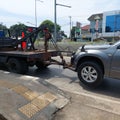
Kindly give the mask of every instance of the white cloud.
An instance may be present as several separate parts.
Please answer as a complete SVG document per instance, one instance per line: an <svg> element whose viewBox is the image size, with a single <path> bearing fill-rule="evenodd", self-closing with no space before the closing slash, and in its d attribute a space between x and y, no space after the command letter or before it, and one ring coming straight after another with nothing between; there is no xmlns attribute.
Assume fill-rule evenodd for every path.
<svg viewBox="0 0 120 120"><path fill-rule="evenodd" d="M32 15L34 13L33 9L34 9L33 3L34 5L34 0L33 2L29 0L3 0L2 2L1 0L0 8L4 9L5 10L13 13L22 14Z"/></svg>
<svg viewBox="0 0 120 120"><path fill-rule="evenodd" d="M57 20L58 24L59 24L68 31L69 28L69 23L70 21L69 16L72 16L73 25L77 21L81 22L84 24L82 25L89 23L87 20L87 18L96 13L101 13L105 11L118 10L119 10L120 0L108 1L110 0L82 0L84 1L78 0L57 0L57 3L71 6L71 8L61 7L63 6L57 6ZM17 21L26 23L28 21L32 23L36 22L35 21L35 0L1 0L0 6L0 10L3 12L0 11L0 22L2 22L8 25L10 25L17 22ZM54 0L41 0L44 1L43 3L38 0L36 0L37 5L36 8L37 12L38 24L39 26L39 23L46 19L50 19L50 20L54 21ZM68 29L66 29L67 27Z"/></svg>

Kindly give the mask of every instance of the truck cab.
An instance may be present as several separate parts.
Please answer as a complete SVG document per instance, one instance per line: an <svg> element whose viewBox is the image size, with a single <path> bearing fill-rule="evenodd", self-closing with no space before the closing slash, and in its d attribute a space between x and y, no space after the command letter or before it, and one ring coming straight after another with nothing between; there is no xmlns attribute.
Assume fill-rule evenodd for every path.
<svg viewBox="0 0 120 120"><path fill-rule="evenodd" d="M9 47L7 48L12 47L14 46L12 45L15 41L16 39L15 38L11 38L10 31L7 29L3 29L5 30L0 30L0 48L4 48Z"/></svg>

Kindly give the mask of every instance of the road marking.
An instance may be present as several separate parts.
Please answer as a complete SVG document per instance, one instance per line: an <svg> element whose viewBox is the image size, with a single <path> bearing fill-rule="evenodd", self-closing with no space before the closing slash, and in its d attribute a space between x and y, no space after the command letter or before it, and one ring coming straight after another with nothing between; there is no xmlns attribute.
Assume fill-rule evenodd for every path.
<svg viewBox="0 0 120 120"><path fill-rule="evenodd" d="M119 104L120 104L120 101L118 101L110 99L97 96L89 94L90 93L84 93L73 91L71 92L77 94L87 97L90 97L96 99L98 99L102 101L103 99L106 103L109 102L110 102L114 104L114 103ZM70 91L69 90L69 92L70 92Z"/></svg>

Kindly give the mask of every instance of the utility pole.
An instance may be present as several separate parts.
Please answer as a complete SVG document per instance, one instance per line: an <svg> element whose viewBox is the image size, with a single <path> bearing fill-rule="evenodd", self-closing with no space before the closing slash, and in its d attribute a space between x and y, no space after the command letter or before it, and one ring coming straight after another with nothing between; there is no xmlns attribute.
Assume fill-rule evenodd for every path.
<svg viewBox="0 0 120 120"><path fill-rule="evenodd" d="M57 34L56 36L57 32L57 28L56 30L57 25L56 27L57 22L57 18L56 5L56 0L55 0L54 5L54 11L55 9L54 16L54 39L56 43L57 41Z"/></svg>
<svg viewBox="0 0 120 120"><path fill-rule="evenodd" d="M54 11L55 9L54 16L54 39L56 43L57 41L57 12L56 7L57 5L65 7L67 7L71 8L71 6L70 6L59 4L56 3L56 0L54 0Z"/></svg>
<svg viewBox="0 0 120 120"><path fill-rule="evenodd" d="M37 27L37 1L42 2L44 1L39 0L35 0L35 27Z"/></svg>
<svg viewBox="0 0 120 120"><path fill-rule="evenodd" d="M69 16L70 20L70 41L71 39L71 16Z"/></svg>
<svg viewBox="0 0 120 120"><path fill-rule="evenodd" d="M35 1L35 27L37 27L37 15L36 4L36 0Z"/></svg>

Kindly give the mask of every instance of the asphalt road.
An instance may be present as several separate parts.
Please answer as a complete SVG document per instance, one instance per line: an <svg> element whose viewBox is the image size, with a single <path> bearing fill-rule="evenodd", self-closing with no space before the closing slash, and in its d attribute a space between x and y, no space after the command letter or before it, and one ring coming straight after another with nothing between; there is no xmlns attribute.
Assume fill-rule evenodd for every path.
<svg viewBox="0 0 120 120"><path fill-rule="evenodd" d="M43 82L46 81L55 86L67 92L71 97L71 103L66 107L64 109L57 113L54 119L55 120L87 120L85 119L92 120L94 119L99 120L106 120L108 117L109 119L110 120L115 120L120 119L120 101L119 103L120 97L120 81L118 80L106 78L104 78L104 81L100 87L96 89L92 90L87 88L79 82L79 80L77 76L77 73L67 69L63 69L62 66L54 65L52 65L47 68L48 69L40 70L39 70L35 67L30 69L28 75L33 76L39 77L43 79ZM86 114L90 114L89 116L86 116ZM91 113L90 113L91 111L95 111ZM82 108L82 112L81 110Z"/></svg>
<svg viewBox="0 0 120 120"><path fill-rule="evenodd" d="M68 69L63 69L62 66L56 65L52 65L47 68L43 70L38 70L35 66L34 68L30 68L30 69L28 73L28 75L42 78L43 80L44 82L44 80L51 83L52 84L53 84L60 88L70 92L73 93L80 94L80 92L88 92L92 94L95 94L100 95L106 97L112 97L118 99L116 98L120 98L120 80L112 79L108 78L104 78L104 80L102 84L99 88L92 90L87 88L79 82L79 80L77 76L77 73Z"/></svg>

